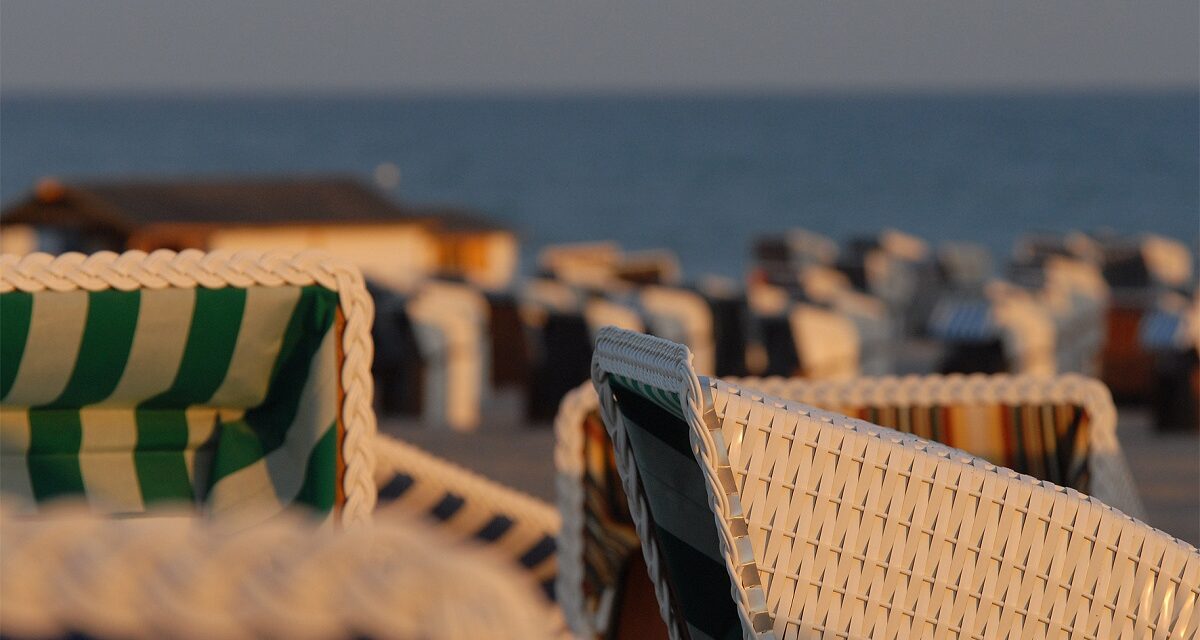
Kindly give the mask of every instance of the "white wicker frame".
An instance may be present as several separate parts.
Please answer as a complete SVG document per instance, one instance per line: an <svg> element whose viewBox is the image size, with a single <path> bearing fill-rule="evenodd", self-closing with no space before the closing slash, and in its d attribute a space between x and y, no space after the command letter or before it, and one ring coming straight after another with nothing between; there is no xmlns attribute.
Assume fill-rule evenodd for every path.
<svg viewBox="0 0 1200 640"><path fill-rule="evenodd" d="M375 454L372 448L377 425L372 403L374 384L370 369L373 355L371 332L374 306L358 268L318 251L261 253L187 250L180 252L160 250L151 253L132 251L123 253L101 252L94 254L68 253L57 256L43 253L0 256L0 293L19 291L29 292L86 290L91 291L206 287L213 288L263 286L302 286L316 284L337 293L345 324L341 335L343 358L339 379L344 398L340 413L344 431L341 453L345 467L342 487L345 498L340 520L347 527L369 522L377 494L374 477Z"/></svg>
<svg viewBox="0 0 1200 640"><path fill-rule="evenodd" d="M558 538L558 578L555 585L556 597L572 632L579 638L594 638L601 631L593 615L589 610L580 587L584 579L583 511L585 502L583 486L584 462L584 442L582 425L588 414L599 407L598 397L589 381L564 396L554 422L555 438L554 460L556 469L556 500L561 520Z"/></svg>
<svg viewBox="0 0 1200 640"><path fill-rule="evenodd" d="M786 624L804 622L809 632L828 637L905 637L917 620L927 625L910 631L962 637L1049 635L1087 638L1125 636L1194 637L1200 624L1200 551L1084 495L1001 468L956 450L912 436L695 376L686 346L610 328L601 333L592 365L603 417L613 441L639 537L646 541L651 521L635 496L637 471L608 377L612 373L679 395L692 447L703 475L745 638L774 638L797 630ZM842 488L853 489L862 464L868 460L900 476L888 486L904 494L905 504L924 504L936 488L950 501L934 507L921 528L928 544L907 544L902 557L856 557L858 581L820 573L820 567L844 569L842 547L799 531L774 535L764 542L772 555L788 547L813 548L816 577L794 576L808 583L813 596L780 603L771 588L775 567L760 566L748 519L763 521L761 510L778 508L766 489L742 496L736 476L748 474L746 460L732 461L721 433L723 418L769 430L773 421L822 423L816 446L854 464L831 463L813 472ZM844 498L826 513L850 539L882 535L891 515L879 515L875 504L841 509ZM655 552L646 551L648 569L673 637L681 637L666 600L668 591ZM918 578L955 592L936 601L906 595L899 578ZM945 513L960 523L977 510L984 515L965 530L946 531ZM857 616L859 600L872 604L873 620L863 621ZM1052 588L1069 591L1065 597L1056 590L1044 604L1041 597ZM955 606L954 618L942 603L949 598ZM971 590L950 586L967 579ZM987 606L979 621L974 615L981 604ZM1006 524L1010 535L995 535ZM922 515L924 508L912 511L913 520ZM985 528L997 516L999 527ZM971 533L968 544L958 538Z"/></svg>

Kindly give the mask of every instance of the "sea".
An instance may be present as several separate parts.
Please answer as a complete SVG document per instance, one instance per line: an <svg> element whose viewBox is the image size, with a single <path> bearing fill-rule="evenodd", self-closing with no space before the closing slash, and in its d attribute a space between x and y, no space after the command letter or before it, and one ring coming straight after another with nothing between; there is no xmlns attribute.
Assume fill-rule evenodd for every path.
<svg viewBox="0 0 1200 640"><path fill-rule="evenodd" d="M893 227L937 243L961 240L983 243L1002 265L1017 237L1028 232L1106 229L1165 234L1200 249L1200 93L1193 89L1147 93L868 93L767 95L684 94L462 95L83 96L11 95L0 96L0 202L22 199L39 177L103 180L343 173L371 181L380 173L393 197L414 203L462 205L518 231L527 270L539 249L548 244L609 239L629 249L670 248L679 254L687 275L719 274L738 278L745 271L753 238L800 226L841 240Z"/></svg>

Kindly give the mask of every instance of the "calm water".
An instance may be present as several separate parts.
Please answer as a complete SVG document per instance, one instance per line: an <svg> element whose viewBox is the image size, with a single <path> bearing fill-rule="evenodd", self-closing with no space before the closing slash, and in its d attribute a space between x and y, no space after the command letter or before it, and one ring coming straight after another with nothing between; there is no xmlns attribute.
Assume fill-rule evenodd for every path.
<svg viewBox="0 0 1200 640"><path fill-rule="evenodd" d="M100 177L214 174L350 172L367 178L379 162L394 162L403 172L398 196L414 201L471 205L519 229L529 249L555 242L613 237L631 248L669 246L679 251L689 272L740 273L754 234L801 225L839 237L892 225L933 240L964 239L984 242L1000 255L1022 230L1110 227L1123 231L1155 231L1184 239L1195 248L1200 224L1200 113L1196 93L1169 94L996 96L880 95L771 97L309 98L10 98L0 102L0 197L6 202L21 196L38 176Z"/></svg>

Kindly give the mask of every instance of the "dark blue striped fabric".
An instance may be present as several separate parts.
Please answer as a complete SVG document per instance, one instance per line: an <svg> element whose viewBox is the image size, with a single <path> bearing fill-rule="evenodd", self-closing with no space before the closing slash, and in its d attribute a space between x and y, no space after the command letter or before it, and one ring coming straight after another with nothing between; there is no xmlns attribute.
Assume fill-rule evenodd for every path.
<svg viewBox="0 0 1200 640"><path fill-rule="evenodd" d="M999 333L992 316L990 302L979 300L956 300L954 301L944 301L937 304L929 320L928 330L931 336L942 340L954 342L981 342L994 339Z"/></svg>
<svg viewBox="0 0 1200 640"><path fill-rule="evenodd" d="M545 535L514 559L523 567L533 570L554 557L557 551L557 540L551 535ZM496 515L471 536L482 544L492 544L501 540L512 530L517 523L506 515ZM378 507L385 507L389 504L398 500L411 490L415 483L412 477L403 473L398 473L380 488L377 495ZM430 519L440 522L450 521L466 504L463 496L448 491L429 508L426 514ZM554 578L548 578L539 584L549 599L555 600Z"/></svg>
<svg viewBox="0 0 1200 640"><path fill-rule="evenodd" d="M1182 314L1161 310L1152 310L1144 315L1139 326L1139 342L1146 349L1171 349L1179 346L1180 330L1184 320Z"/></svg>

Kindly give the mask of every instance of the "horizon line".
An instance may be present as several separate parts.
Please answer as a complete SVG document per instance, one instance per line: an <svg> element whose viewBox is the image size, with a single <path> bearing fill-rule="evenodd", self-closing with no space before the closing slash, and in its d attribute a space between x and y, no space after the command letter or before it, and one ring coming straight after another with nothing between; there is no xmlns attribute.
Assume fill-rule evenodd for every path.
<svg viewBox="0 0 1200 640"><path fill-rule="evenodd" d="M691 87L452 87L371 88L367 87L283 87L261 88L229 87L212 88L124 87L89 88L33 87L0 87L0 99L96 99L129 98L183 99L278 98L345 99L382 98L608 98L671 98L702 97L725 98L788 97L907 96L1041 96L1190 94L1200 98L1200 84L1126 85L1085 85L1069 86L998 84L962 86L931 85L836 85L802 87L765 86Z"/></svg>

